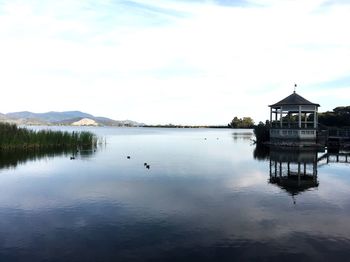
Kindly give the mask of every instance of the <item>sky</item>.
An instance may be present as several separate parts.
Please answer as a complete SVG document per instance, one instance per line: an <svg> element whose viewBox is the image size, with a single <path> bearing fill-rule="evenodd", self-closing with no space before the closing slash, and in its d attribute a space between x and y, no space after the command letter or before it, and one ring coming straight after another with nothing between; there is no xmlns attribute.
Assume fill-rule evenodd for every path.
<svg viewBox="0 0 350 262"><path fill-rule="evenodd" d="M295 82L297 86L296 92L312 102L321 104L320 111L331 110L337 106L350 105L350 1L332 0L177 0L0 0L0 90L1 95L0 112L30 111L39 112L76 110L120 120L128 119L149 124L225 125L235 117L250 116L257 122L270 118L268 105L279 101L293 92Z"/></svg>

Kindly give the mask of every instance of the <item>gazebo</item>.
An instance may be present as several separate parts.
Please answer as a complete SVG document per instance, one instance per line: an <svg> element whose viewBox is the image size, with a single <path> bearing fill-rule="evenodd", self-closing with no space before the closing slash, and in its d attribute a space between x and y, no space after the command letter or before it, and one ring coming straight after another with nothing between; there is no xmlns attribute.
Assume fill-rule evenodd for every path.
<svg viewBox="0 0 350 262"><path fill-rule="evenodd" d="M318 110L319 104L313 103L299 95L294 91L292 94L277 103L270 105L270 121L271 125L270 134L270 142L300 144L315 144L316 142L318 122Z"/></svg>

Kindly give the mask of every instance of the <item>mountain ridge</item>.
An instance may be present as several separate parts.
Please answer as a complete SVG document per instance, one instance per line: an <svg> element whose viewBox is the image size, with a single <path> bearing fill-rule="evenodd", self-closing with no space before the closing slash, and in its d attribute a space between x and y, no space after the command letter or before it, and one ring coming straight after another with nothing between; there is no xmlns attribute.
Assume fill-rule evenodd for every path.
<svg viewBox="0 0 350 262"><path fill-rule="evenodd" d="M0 113L0 121L14 123L20 125L71 125L84 119L89 119L93 121L93 125L104 126L144 126L145 124L134 121L128 120L116 120L105 117L98 116L98 117L92 115L84 112L78 111L62 111L60 112L56 111L52 111L41 113L36 113L28 111L20 111L18 112L12 112L4 114Z"/></svg>
<svg viewBox="0 0 350 262"><path fill-rule="evenodd" d="M5 114L8 117L16 119L24 118L25 119L31 118L44 120L49 122L53 122L78 117L84 117L88 118L90 117L94 117L93 115L81 112L82 111L64 111L60 112L56 111L51 111L43 113L35 113L28 111L22 111L18 112L13 112Z"/></svg>

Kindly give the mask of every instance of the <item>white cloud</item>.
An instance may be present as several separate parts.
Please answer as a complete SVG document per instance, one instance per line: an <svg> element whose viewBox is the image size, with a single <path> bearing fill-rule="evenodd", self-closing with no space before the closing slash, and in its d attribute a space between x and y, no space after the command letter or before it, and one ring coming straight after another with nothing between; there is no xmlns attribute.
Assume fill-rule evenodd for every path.
<svg viewBox="0 0 350 262"><path fill-rule="evenodd" d="M41 111L78 109L119 119L127 118L150 123L225 124L234 116L252 116L257 120L265 120L268 116L267 105L283 98L292 91L294 82L299 83L298 92L312 101L324 104L327 109L337 106L339 95L333 91L334 85L322 91L327 97L314 93L315 87L322 82L328 83L347 76L349 67L350 37L345 33L348 22L349 5L325 5L325 1L303 1L250 1L253 5L244 7L215 5L212 0L203 2L153 1L118 2L104 1L97 4L87 1L50 1L45 4L34 1L5 2L0 9L0 69L3 75L0 80L3 95L10 98L1 104L0 112L23 110ZM350 85L345 85L342 92L349 93Z"/></svg>

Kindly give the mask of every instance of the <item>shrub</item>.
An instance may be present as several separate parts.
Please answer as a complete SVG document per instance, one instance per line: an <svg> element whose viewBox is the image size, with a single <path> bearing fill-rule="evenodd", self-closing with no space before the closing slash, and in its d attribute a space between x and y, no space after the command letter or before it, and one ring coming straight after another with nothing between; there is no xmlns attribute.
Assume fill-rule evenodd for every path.
<svg viewBox="0 0 350 262"><path fill-rule="evenodd" d="M270 140L270 125L269 121L266 121L266 123L261 122L260 121L258 125L254 126L254 133L256 137L256 143L258 144L262 144L260 143L266 142Z"/></svg>

